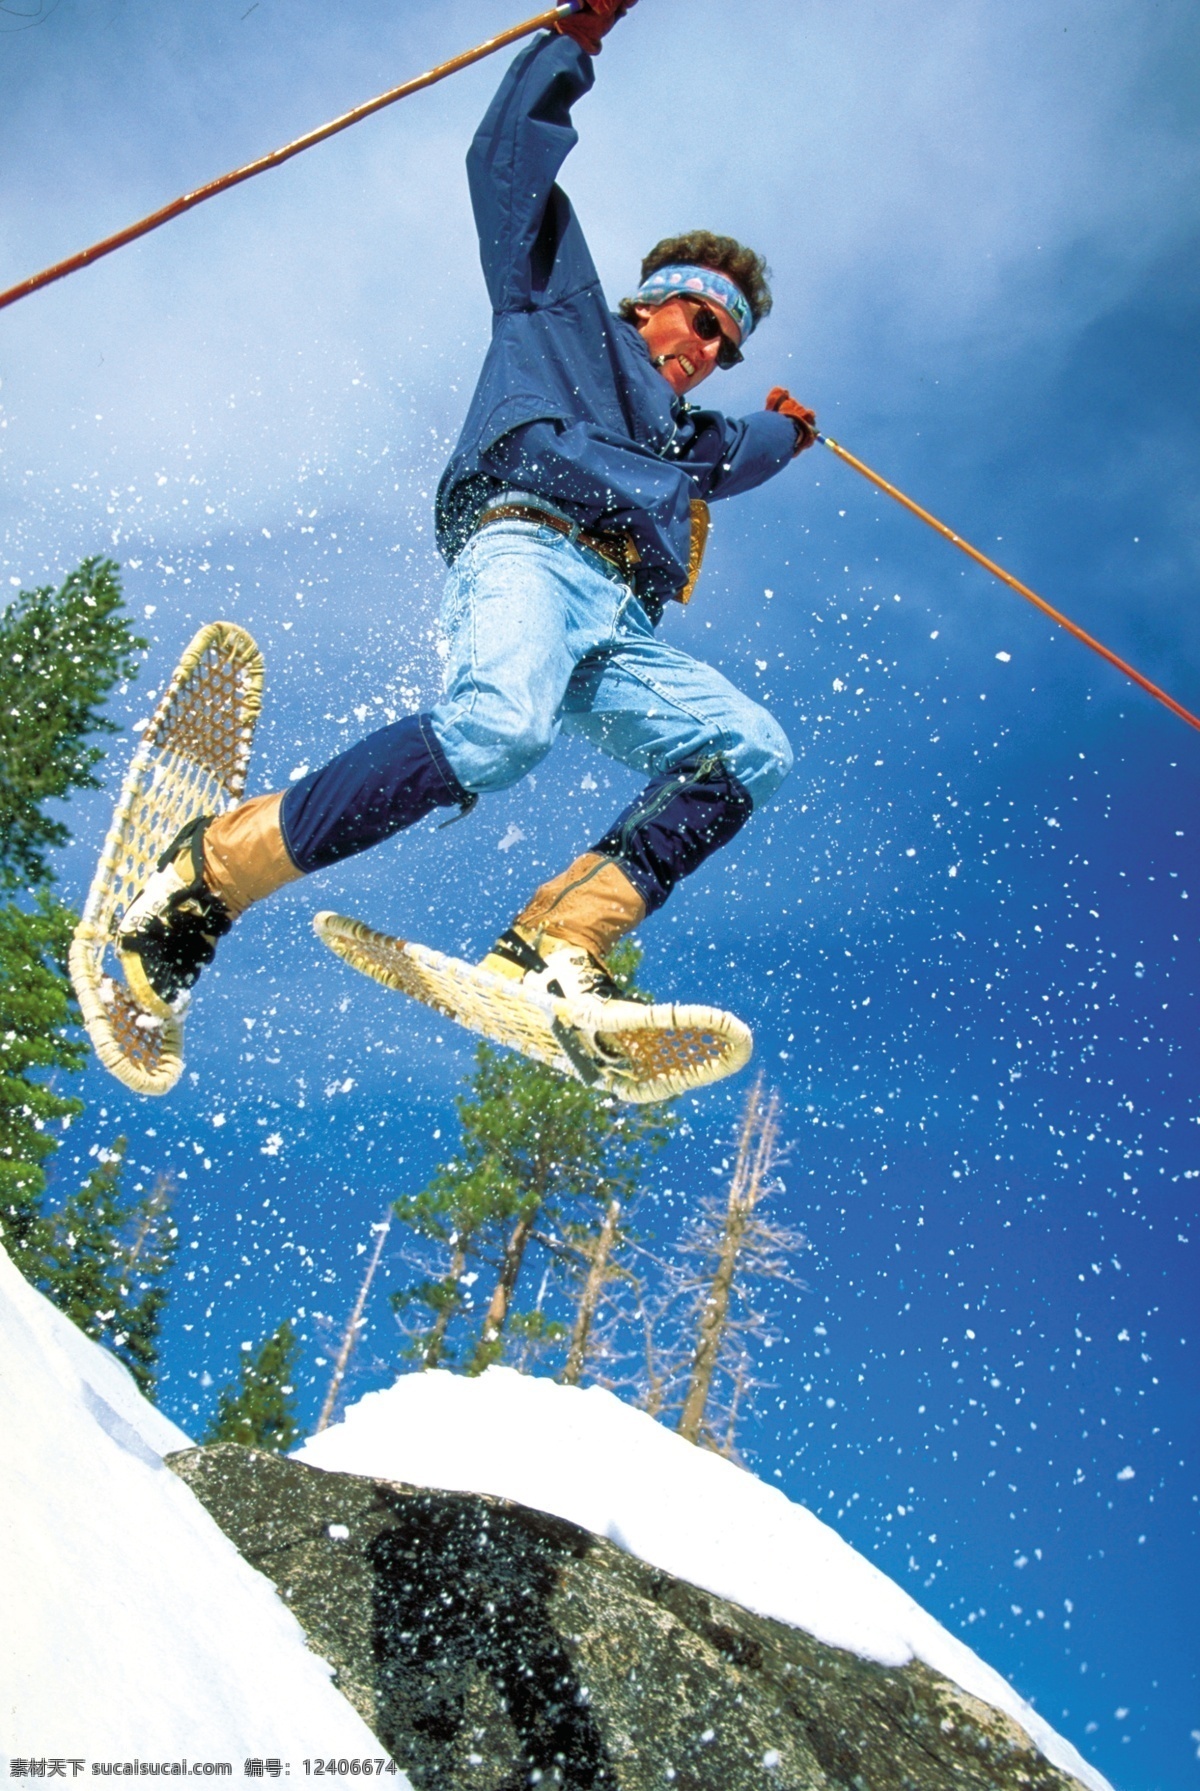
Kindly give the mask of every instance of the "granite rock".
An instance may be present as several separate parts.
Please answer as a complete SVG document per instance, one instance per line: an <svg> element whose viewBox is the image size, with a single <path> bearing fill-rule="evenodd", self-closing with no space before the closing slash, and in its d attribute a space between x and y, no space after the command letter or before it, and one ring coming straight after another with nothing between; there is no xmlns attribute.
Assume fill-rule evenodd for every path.
<svg viewBox="0 0 1200 1791"><path fill-rule="evenodd" d="M420 1791L518 1791L537 1784L584 1791L933 1791L1079 1791L1078 1782L1049 1764L1019 1725L916 1660L899 1669L873 1663L682 1582L563 1520L497 1498L436 1491L319 1470L268 1453L220 1443L167 1457L246 1559L271 1579L302 1625L312 1649L334 1667L337 1685Z"/></svg>

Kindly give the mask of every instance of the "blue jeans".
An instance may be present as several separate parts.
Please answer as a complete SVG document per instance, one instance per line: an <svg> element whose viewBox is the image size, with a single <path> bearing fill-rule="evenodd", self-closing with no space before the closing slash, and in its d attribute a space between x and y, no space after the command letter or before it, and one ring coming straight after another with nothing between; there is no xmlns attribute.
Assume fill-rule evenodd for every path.
<svg viewBox="0 0 1200 1791"><path fill-rule="evenodd" d="M713 669L657 639L641 605L614 566L545 525L514 520L493 523L470 539L449 575L442 620L446 663L443 697L432 712L404 718L370 735L287 789L278 815L284 843L298 870L309 872L371 848L441 806L471 807L480 793L509 787L543 759L562 726L582 735L619 762L650 776L649 785L593 848L619 866L652 913L678 883L736 834L750 814L775 792L791 765L791 750L777 723Z"/></svg>
<svg viewBox="0 0 1200 1791"><path fill-rule="evenodd" d="M518 519L492 523L470 539L448 575L441 621L445 655L444 693L427 720L462 788L476 794L509 787L547 755L561 727L583 736L610 757L653 778L707 753L720 757L758 809L775 793L793 763L790 745L776 721L714 669L657 638L644 610L615 567L548 527Z"/></svg>

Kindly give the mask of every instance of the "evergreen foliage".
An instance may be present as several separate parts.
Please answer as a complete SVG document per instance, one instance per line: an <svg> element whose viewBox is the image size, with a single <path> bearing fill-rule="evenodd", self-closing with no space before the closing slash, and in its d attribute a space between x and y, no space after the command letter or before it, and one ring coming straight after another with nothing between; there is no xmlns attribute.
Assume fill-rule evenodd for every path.
<svg viewBox="0 0 1200 1791"><path fill-rule="evenodd" d="M115 683L136 676L136 654L146 643L131 634L114 562L91 557L69 576L57 591L48 586L19 593L0 620L0 753L6 769L0 789L0 888L46 888L52 880L45 851L69 841L67 825L47 814L45 804L67 797L73 790L99 787L94 772L104 748L88 741L93 734L118 732L101 707Z"/></svg>
<svg viewBox="0 0 1200 1791"><path fill-rule="evenodd" d="M59 587L20 592L0 618L0 747L5 773L0 785L0 890L11 897L0 906L0 1222L5 1246L21 1271L36 1282L45 1277L49 1224L43 1212L45 1165L58 1143L49 1127L81 1112L80 1103L57 1090L55 1077L79 1069L87 1051L74 1029L74 1009L65 960L75 916L50 893L53 878L45 853L70 838L65 823L47 813L46 804L98 783L93 773L103 753L89 736L116 730L100 707L115 684L136 674L136 653L145 643L131 633L114 563L89 558Z"/></svg>
<svg viewBox="0 0 1200 1791"><path fill-rule="evenodd" d="M559 1350L568 1336L568 1328L562 1321L548 1317L542 1309L536 1308L529 1312L509 1311L506 1332L511 1363L521 1372L529 1372L534 1363L550 1352Z"/></svg>
<svg viewBox="0 0 1200 1791"><path fill-rule="evenodd" d="M403 1354L429 1368L454 1363L459 1352L447 1336L455 1318L473 1310L471 1287L478 1277L467 1265L474 1260L492 1214L488 1178L481 1173L469 1173L456 1159L440 1168L424 1191L397 1199L392 1210L396 1219L447 1260L443 1274L427 1274L410 1287L392 1292L389 1301L407 1336ZM414 1308L424 1308L428 1317L407 1318Z"/></svg>
<svg viewBox="0 0 1200 1791"><path fill-rule="evenodd" d="M162 1280L174 1261L179 1236L170 1212L170 1185L166 1177L144 1198L125 1199L120 1186L127 1141L120 1137L111 1150L100 1150L97 1164L84 1183L45 1222L41 1280L55 1302L85 1334L109 1346L131 1371L143 1393L152 1397L162 1311L168 1296Z"/></svg>
<svg viewBox="0 0 1200 1791"><path fill-rule="evenodd" d="M303 1433L293 1410L293 1376L299 1345L291 1320L284 1320L254 1354L244 1356L238 1379L227 1386L219 1395L216 1417L204 1441L208 1443L225 1441L285 1454Z"/></svg>
<svg viewBox="0 0 1200 1791"><path fill-rule="evenodd" d="M0 1222L5 1248L19 1270L36 1283L43 1272L48 1233L43 1208L46 1162L60 1141L49 1128L56 1122L64 1126L83 1110L81 1101L57 1092L54 1073L78 1070L87 1052L72 1025L72 998L64 963L75 916L43 890L28 909L11 902L0 904Z"/></svg>

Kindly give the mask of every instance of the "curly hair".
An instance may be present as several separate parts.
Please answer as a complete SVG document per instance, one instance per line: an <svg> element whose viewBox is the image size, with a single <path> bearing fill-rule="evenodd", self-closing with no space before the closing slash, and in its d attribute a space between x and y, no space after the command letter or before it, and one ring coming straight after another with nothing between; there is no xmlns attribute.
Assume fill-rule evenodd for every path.
<svg viewBox="0 0 1200 1791"><path fill-rule="evenodd" d="M723 274L737 285L748 301L755 326L770 312L773 302L768 283L769 270L763 257L731 238L702 229L663 239L652 248L641 263L641 282L666 265L689 264L713 269ZM635 299L626 298L619 301L618 312L627 321L634 322Z"/></svg>

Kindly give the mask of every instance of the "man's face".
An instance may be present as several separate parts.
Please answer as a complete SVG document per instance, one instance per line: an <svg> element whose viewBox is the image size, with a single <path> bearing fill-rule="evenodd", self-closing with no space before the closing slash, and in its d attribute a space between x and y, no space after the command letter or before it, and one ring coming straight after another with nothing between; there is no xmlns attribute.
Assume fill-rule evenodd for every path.
<svg viewBox="0 0 1200 1791"><path fill-rule="evenodd" d="M722 349L722 336L735 350L740 342L740 330L724 307L714 300L674 297L657 306L638 305L635 309L638 330L647 344L652 361L675 393L681 395L691 391L707 378L716 366ZM721 335L701 336L696 326L702 312L708 312L719 324Z"/></svg>

